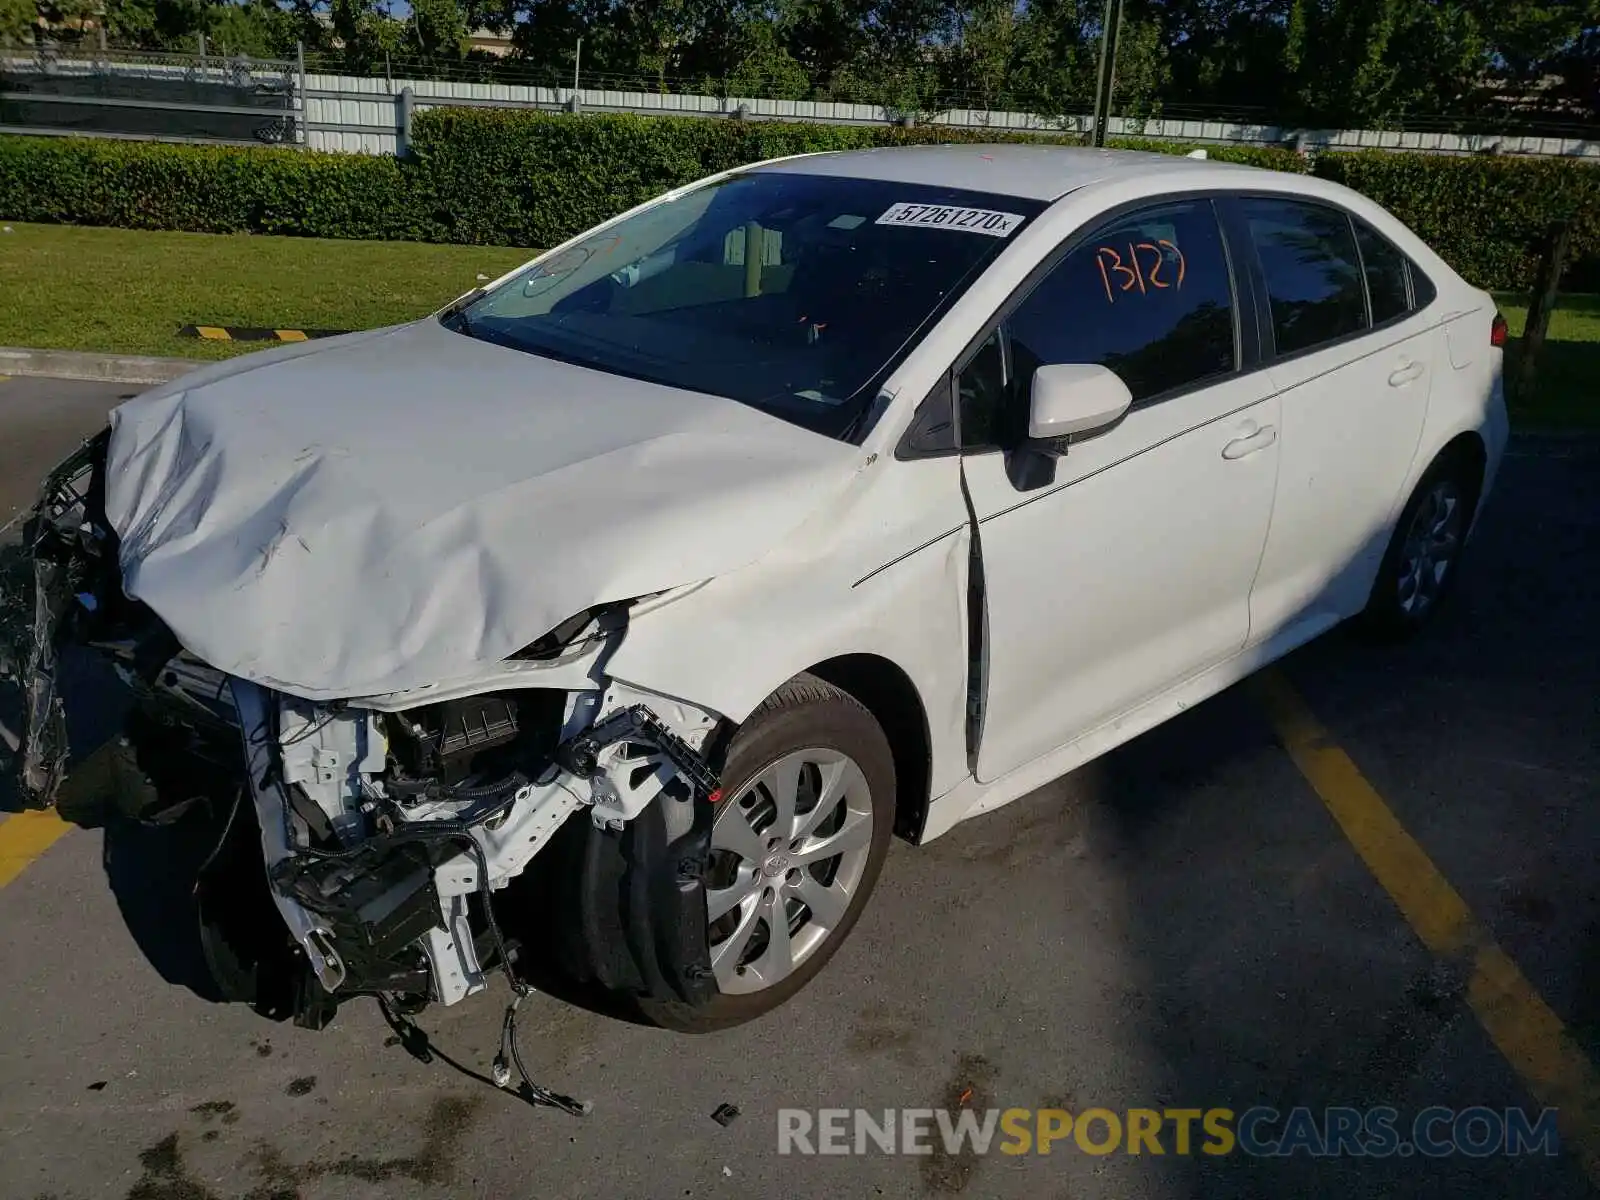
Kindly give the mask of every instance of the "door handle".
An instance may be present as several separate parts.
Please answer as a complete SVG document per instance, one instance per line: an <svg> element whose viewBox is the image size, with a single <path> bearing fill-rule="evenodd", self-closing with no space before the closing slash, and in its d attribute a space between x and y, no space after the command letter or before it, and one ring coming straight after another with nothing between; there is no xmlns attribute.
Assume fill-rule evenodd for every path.
<svg viewBox="0 0 1600 1200"><path fill-rule="evenodd" d="M1275 443L1277 435L1275 427L1270 425L1261 428L1251 434L1234 439L1225 444L1222 451L1222 458L1229 460L1236 460L1266 448Z"/></svg>
<svg viewBox="0 0 1600 1200"><path fill-rule="evenodd" d="M1405 361L1388 376L1388 382L1391 387L1397 387L1402 386L1417 379L1424 373L1425 367L1421 362Z"/></svg>

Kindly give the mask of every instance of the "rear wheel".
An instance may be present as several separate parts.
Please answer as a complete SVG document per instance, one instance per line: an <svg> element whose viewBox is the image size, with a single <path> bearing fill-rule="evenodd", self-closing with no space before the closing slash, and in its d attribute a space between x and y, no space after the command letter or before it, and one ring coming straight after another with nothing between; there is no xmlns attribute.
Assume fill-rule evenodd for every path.
<svg viewBox="0 0 1600 1200"><path fill-rule="evenodd" d="M1381 636L1406 637L1421 628L1452 590L1476 503L1479 481L1469 463L1459 457L1446 457L1435 464L1421 480L1401 514L1377 576L1362 620L1368 629Z"/></svg>

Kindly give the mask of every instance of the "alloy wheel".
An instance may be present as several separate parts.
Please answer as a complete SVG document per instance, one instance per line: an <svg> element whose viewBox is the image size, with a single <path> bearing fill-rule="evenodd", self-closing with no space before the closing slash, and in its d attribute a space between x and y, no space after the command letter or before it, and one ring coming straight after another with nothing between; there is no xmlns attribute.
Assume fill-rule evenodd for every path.
<svg viewBox="0 0 1600 1200"><path fill-rule="evenodd" d="M713 830L707 884L708 933L713 971L723 994L745 994L773 987L817 951L844 921L867 867L873 836L873 811L869 785L857 762L837 750L817 747L791 751L762 769L736 795L723 799Z"/></svg>
<svg viewBox="0 0 1600 1200"><path fill-rule="evenodd" d="M1401 612L1414 619L1424 616L1437 601L1459 553L1463 534L1464 499L1459 485L1448 478L1434 483L1415 510L1402 547L1398 571L1398 601Z"/></svg>

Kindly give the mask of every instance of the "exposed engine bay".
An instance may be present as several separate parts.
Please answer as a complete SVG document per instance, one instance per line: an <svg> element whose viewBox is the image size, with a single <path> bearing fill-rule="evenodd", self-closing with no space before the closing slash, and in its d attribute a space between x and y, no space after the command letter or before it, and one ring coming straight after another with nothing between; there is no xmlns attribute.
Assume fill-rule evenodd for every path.
<svg viewBox="0 0 1600 1200"><path fill-rule="evenodd" d="M123 593L116 534L103 512L108 429L54 471L23 532L33 571L33 620L17 661L26 698L19 777L25 804L49 806L64 784L69 759L59 657L78 645L111 660L136 701L124 739L131 781L159 809L164 775L182 768L177 800L200 790L222 799L224 830L197 888L206 956L226 994L316 1029L326 1025L344 999L373 994L402 1014L430 1002L451 1005L486 988L490 971L504 970L518 998L528 990L511 926L538 925L537 900L511 888L572 815L586 809L584 839L612 843L610 852L667 863L650 933L621 931L627 967L610 976L662 1001L693 1003L715 989L706 942L704 878L718 777L707 759L721 723L715 714L608 679L603 663L626 627L627 605L606 605L580 615L529 646L490 690L314 702L215 670L188 653L152 609ZM266 898L279 921L263 938L260 917ZM538 686L543 667L560 686Z"/></svg>

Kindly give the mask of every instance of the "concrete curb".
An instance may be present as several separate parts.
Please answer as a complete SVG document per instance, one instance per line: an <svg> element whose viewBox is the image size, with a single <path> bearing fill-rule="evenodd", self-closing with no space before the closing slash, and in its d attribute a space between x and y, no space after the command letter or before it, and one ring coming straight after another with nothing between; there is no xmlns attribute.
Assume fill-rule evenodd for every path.
<svg viewBox="0 0 1600 1200"><path fill-rule="evenodd" d="M0 347L0 375L37 376L79 380L143 384L165 383L203 365L206 361L146 356L103 354L69 351Z"/></svg>

